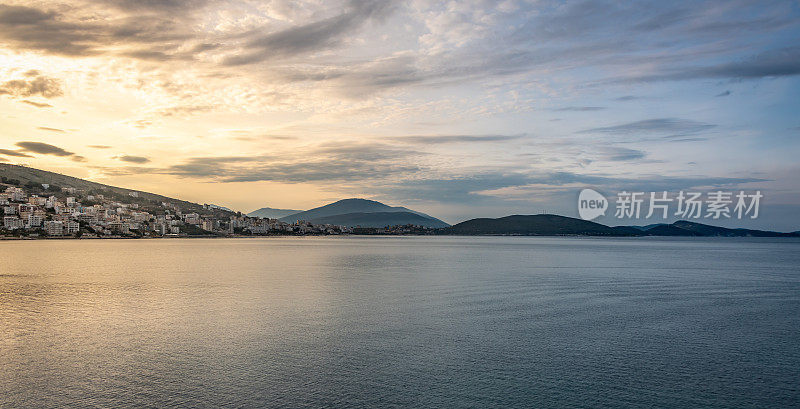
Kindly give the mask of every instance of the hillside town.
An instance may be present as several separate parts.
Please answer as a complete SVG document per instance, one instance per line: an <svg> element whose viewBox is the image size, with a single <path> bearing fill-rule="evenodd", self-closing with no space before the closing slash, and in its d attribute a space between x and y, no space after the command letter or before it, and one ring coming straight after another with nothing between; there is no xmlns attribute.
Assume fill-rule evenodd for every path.
<svg viewBox="0 0 800 409"><path fill-rule="evenodd" d="M79 188L30 183L20 186L19 182L3 178L0 188L0 205L3 215L0 236L8 238L137 238L160 237L275 235L334 235L354 232L351 227L330 225L315 225L302 221L287 223L274 219L251 217L209 204L188 206L177 203L140 198L137 191L127 191L127 198L119 192L101 188L88 190Z"/></svg>

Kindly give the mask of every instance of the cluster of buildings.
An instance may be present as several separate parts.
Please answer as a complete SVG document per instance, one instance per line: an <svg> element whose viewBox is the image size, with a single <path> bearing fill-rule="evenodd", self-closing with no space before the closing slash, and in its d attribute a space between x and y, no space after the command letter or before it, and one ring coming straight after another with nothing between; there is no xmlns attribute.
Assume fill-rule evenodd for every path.
<svg viewBox="0 0 800 409"><path fill-rule="evenodd" d="M60 190L57 195L42 196L34 194L28 195L22 187L7 186L0 195L0 206L3 216L1 229L7 234L35 236L39 235L54 236L112 236L143 235L150 232L171 233L178 233L180 228L169 223L168 213L157 216L145 211L138 210L138 205L106 199L102 194L88 195L82 190L67 187ZM43 190L47 190L49 186L43 184Z"/></svg>
<svg viewBox="0 0 800 409"><path fill-rule="evenodd" d="M236 216L230 218L231 228L235 231L241 230L245 233L258 235L271 234L291 234L324 235L333 235L353 232L353 228L345 226L325 224L313 224L303 221L297 221L293 223L288 223L275 219L261 218L257 218L245 216Z"/></svg>
<svg viewBox="0 0 800 409"><path fill-rule="evenodd" d="M176 203L146 201L139 198L138 192L129 192L130 200L120 200L118 193L106 195L69 187L61 188L51 192L45 183L40 190L37 185L35 191L49 194L28 194L24 188L0 184L0 207L3 216L0 235L63 237L147 237L211 235L324 234L352 233L352 229L344 226L314 225L305 222L287 223L274 219L253 218L238 213L223 211L212 205L195 205L195 209L181 209Z"/></svg>

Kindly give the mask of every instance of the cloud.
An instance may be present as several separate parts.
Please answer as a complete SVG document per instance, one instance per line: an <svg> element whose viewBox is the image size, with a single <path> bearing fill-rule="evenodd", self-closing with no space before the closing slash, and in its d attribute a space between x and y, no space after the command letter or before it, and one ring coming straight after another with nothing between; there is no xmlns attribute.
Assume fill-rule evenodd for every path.
<svg viewBox="0 0 800 409"><path fill-rule="evenodd" d="M55 15L51 12L44 12L38 9L21 6L0 5L0 24L5 24L13 26L20 26L33 24L37 24L50 19Z"/></svg>
<svg viewBox="0 0 800 409"><path fill-rule="evenodd" d="M354 97L364 97L383 90L422 84L440 85L489 80L521 74L533 75L591 68L595 72L619 72L625 66L634 74L624 75L621 81L680 80L688 77L757 78L797 74L796 49L779 49L741 61L742 37L791 29L795 21L786 3L741 1L729 5L703 4L693 7L649 1L627 5L600 0L563 4L515 4L513 14L484 1L447 6L425 1L399 7L394 1L352 0L321 6L314 2L260 4L256 6L212 8L219 3L202 0L104 0L92 2L52 2L50 8L33 3L27 6L0 5L0 41L17 50L34 50L58 55L79 56L113 55L160 63L185 60L229 67L262 63L261 75L286 81L330 82L336 92ZM396 39L400 46L393 46L373 41L382 34ZM359 37L364 26L376 31ZM371 46L369 54L358 48L363 43ZM303 61L286 63L290 58L303 55ZM589 107L564 107L576 111ZM380 26L390 18L393 24ZM396 22L393 17L406 12Z"/></svg>
<svg viewBox="0 0 800 409"><path fill-rule="evenodd" d="M198 41L190 29L197 2L185 1L112 1L108 2L91 2L80 4L61 4L45 10L36 7L0 5L0 41L11 45L13 49L40 51L56 55L75 57L95 56L104 54L125 55L140 59L191 59L193 53L184 51L186 43ZM109 13L108 5L116 6L122 13ZM180 8L182 13L175 13Z"/></svg>
<svg viewBox="0 0 800 409"><path fill-rule="evenodd" d="M457 143L488 142L496 142L513 140L521 138L525 135L427 135L425 136L406 136L391 138L391 140L402 143L417 144L434 144Z"/></svg>
<svg viewBox="0 0 800 409"><path fill-rule="evenodd" d="M720 78L749 79L771 77L793 76L800 74L800 47L791 47L764 52L743 61L722 64L688 70L683 74L681 78Z"/></svg>
<svg viewBox="0 0 800 409"><path fill-rule="evenodd" d="M289 183L322 182L359 183L372 180L375 184L393 177L403 177L420 171L420 167L411 160L413 156L422 154L404 149L399 149L385 145L368 143L337 143L318 146L290 160L283 159L279 156L266 155L260 158L246 157L238 157L221 160L217 158L197 158L185 164L174 166L167 171L179 175L195 176L210 171L223 181L230 182L263 181L275 181Z"/></svg>
<svg viewBox="0 0 800 409"><path fill-rule="evenodd" d="M680 136L692 135L708 131L717 125L692 120L673 118L658 118L656 119L642 120L613 126L593 128L580 131L578 133L597 133L619 135L659 135L670 138Z"/></svg>
<svg viewBox="0 0 800 409"><path fill-rule="evenodd" d="M390 186L376 188L378 193L395 199L431 201L445 203L468 203L475 204L488 200L488 196L482 196L476 193L480 191L530 184L531 177L527 174L510 172L488 172L484 173L443 178L425 178L404 180Z"/></svg>
<svg viewBox="0 0 800 409"><path fill-rule="evenodd" d="M27 152L39 154L50 155L61 157L67 157L71 160L77 162L87 162L87 158L65 150L65 149L52 145L46 143L38 142L23 141L15 144L20 148L18 151L12 151L2 150L6 152L15 152L19 154L12 156L17 156L32 157L26 154L18 155L22 152Z"/></svg>
<svg viewBox="0 0 800 409"><path fill-rule="evenodd" d="M671 191L688 190L701 187L734 188L743 184L767 181L759 178L701 177L683 177L653 176L638 178L625 178L567 172L533 173L505 172L488 172L471 175L457 176L445 178L424 178L403 180L396 184L374 188L375 193L397 200L420 200L454 204L476 205L494 203L501 203L506 200L548 201L560 198L568 198L571 204L575 194L582 188L591 187L601 191ZM564 201L558 201L562 207Z"/></svg>
<svg viewBox="0 0 800 409"><path fill-rule="evenodd" d="M69 152L59 147L52 145L44 143L38 142L31 142L25 141L16 143L16 146L20 147L23 151L41 154L51 155L64 157L74 155L74 152Z"/></svg>
<svg viewBox="0 0 800 409"><path fill-rule="evenodd" d="M33 7L0 5L0 37L6 41L12 43L15 48L46 51L56 54L67 55L89 55L93 47L86 43L93 39L91 34L86 30L97 25L93 23L89 23L83 26L76 24L63 22L60 18L59 14L53 11L44 11Z"/></svg>
<svg viewBox="0 0 800 409"><path fill-rule="evenodd" d="M714 96L717 97L725 97L731 95L731 91L729 90L727 90L723 92L716 95Z"/></svg>
<svg viewBox="0 0 800 409"><path fill-rule="evenodd" d="M618 82L628 82L632 81L643 82L678 80L713 79L746 80L795 76L800 74L800 47L792 47L766 51L742 60L711 65L699 66L686 66L676 65L660 67L655 74L632 76L615 79Z"/></svg>
<svg viewBox="0 0 800 409"><path fill-rule="evenodd" d="M143 119L139 119L139 120L128 121L127 123L131 124L133 126L138 129L144 129L148 127L153 125L153 122L148 120Z"/></svg>
<svg viewBox="0 0 800 409"><path fill-rule="evenodd" d="M605 107L591 106L570 106L566 107L552 109L553 111L562 112L585 112L598 111L606 109Z"/></svg>
<svg viewBox="0 0 800 409"><path fill-rule="evenodd" d="M188 116L200 113L208 112L214 109L214 107L210 105L186 105L184 106L176 106L162 109L157 111L158 114L165 117L178 116ZM151 122L141 120L137 122L137 127L145 127L152 124Z"/></svg>
<svg viewBox="0 0 800 409"><path fill-rule="evenodd" d="M262 140L287 141L292 140L296 140L299 138L295 136L285 135L277 135L267 134L248 136L249 131L233 131L232 134L240 134L240 136L233 136L232 138L236 140L247 142L254 142Z"/></svg>
<svg viewBox="0 0 800 409"><path fill-rule="evenodd" d="M26 80L22 79L6 81L5 83L0 84L0 95L6 94L15 97L28 97L38 95L47 98L52 98L62 96L63 94L60 81L56 79L43 76L38 76L31 80Z"/></svg>
<svg viewBox="0 0 800 409"><path fill-rule="evenodd" d="M642 159L646 157L646 152L640 150L617 147L601 147L593 150L593 152L599 154L601 159L609 161L628 161Z"/></svg>
<svg viewBox="0 0 800 409"><path fill-rule="evenodd" d="M89 145L88 147L96 149L109 149L113 147L106 145L105 145Z"/></svg>
<svg viewBox="0 0 800 409"><path fill-rule="evenodd" d="M33 101L27 100L22 100L21 103L24 103L33 106L37 108L47 108L52 107L52 105L45 103L41 103Z"/></svg>
<svg viewBox="0 0 800 409"><path fill-rule="evenodd" d="M328 18L264 35L257 31L251 35L244 47L245 52L225 59L223 64L231 66L250 64L266 60L296 55L333 47L340 43L344 35L360 27L366 22L372 19L384 17L391 9L392 1L358 0L351 1L347 10L338 15Z"/></svg>
<svg viewBox="0 0 800 409"><path fill-rule="evenodd" d="M140 156L123 155L121 156L115 157L121 161L133 163L142 164L150 162L150 158Z"/></svg>
<svg viewBox="0 0 800 409"><path fill-rule="evenodd" d="M0 154L9 156L20 157L27 157L29 158L33 156L23 153L25 152L12 150L4 149L0 149Z"/></svg>
<svg viewBox="0 0 800 409"><path fill-rule="evenodd" d="M122 10L141 12L172 12L190 10L204 7L210 0L100 0L99 3L115 7Z"/></svg>
<svg viewBox="0 0 800 409"><path fill-rule="evenodd" d="M36 129L43 130L53 132L64 133L65 131L61 129L48 127L39 127Z"/></svg>
<svg viewBox="0 0 800 409"><path fill-rule="evenodd" d="M260 135L255 138L261 139L272 140L294 140L299 139L295 136L285 135Z"/></svg>
<svg viewBox="0 0 800 409"><path fill-rule="evenodd" d="M165 168L145 167L131 167L119 169L103 169L110 174L164 174L187 178L209 179L224 182L270 181L287 183L328 182L359 183L371 180L376 183L387 178L407 176L419 171L420 167L411 160L414 156L420 156L424 154L383 144L351 142L339 142L322 144L302 151L297 151L294 155L268 154L242 156L195 157Z"/></svg>

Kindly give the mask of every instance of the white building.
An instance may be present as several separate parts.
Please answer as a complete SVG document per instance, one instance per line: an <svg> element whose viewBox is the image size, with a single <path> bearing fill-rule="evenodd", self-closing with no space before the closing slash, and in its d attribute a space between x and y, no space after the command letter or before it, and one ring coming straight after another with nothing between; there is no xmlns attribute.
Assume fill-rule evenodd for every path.
<svg viewBox="0 0 800 409"><path fill-rule="evenodd" d="M82 221L90 224L94 224L98 222L98 217L92 214L84 213L83 214L79 214L75 217L80 221Z"/></svg>
<svg viewBox="0 0 800 409"><path fill-rule="evenodd" d="M27 204L20 204L18 208L18 212L21 214L22 213L30 213L35 211L36 210L36 206L35 205Z"/></svg>
<svg viewBox="0 0 800 409"><path fill-rule="evenodd" d="M64 224L64 233L70 235L78 233L79 229L80 229L80 225L78 222L74 221L69 221L65 223Z"/></svg>
<svg viewBox="0 0 800 409"><path fill-rule="evenodd" d="M13 230L20 229L24 228L24 221L16 216L6 216L3 218L4 228L7 230Z"/></svg>
<svg viewBox="0 0 800 409"><path fill-rule="evenodd" d="M130 226L128 223L124 223L120 221L113 221L115 222L111 222L107 225L109 229L115 232L125 234L129 234L130 232Z"/></svg>
<svg viewBox="0 0 800 409"><path fill-rule="evenodd" d="M31 228L40 227L42 226L43 218L40 214L33 213L28 216L27 221L27 228Z"/></svg>
<svg viewBox="0 0 800 409"><path fill-rule="evenodd" d="M260 225L247 227L245 229L250 231L251 233L256 234L266 234L270 232L270 226L266 224L262 224L264 225Z"/></svg>
<svg viewBox="0 0 800 409"><path fill-rule="evenodd" d="M132 212L132 217L135 222L143 222L148 220L152 217L149 213L145 212Z"/></svg>
<svg viewBox="0 0 800 409"><path fill-rule="evenodd" d="M199 214L195 213L190 213L185 215L184 220L185 223L190 224L197 225L201 223L201 222Z"/></svg>
<svg viewBox="0 0 800 409"><path fill-rule="evenodd" d="M5 192L9 195L9 200L14 201L25 201L26 196L24 192L21 188L12 187L8 187Z"/></svg>
<svg viewBox="0 0 800 409"><path fill-rule="evenodd" d="M64 234L63 223L59 221L46 221L44 224L44 229L48 236L61 236Z"/></svg>

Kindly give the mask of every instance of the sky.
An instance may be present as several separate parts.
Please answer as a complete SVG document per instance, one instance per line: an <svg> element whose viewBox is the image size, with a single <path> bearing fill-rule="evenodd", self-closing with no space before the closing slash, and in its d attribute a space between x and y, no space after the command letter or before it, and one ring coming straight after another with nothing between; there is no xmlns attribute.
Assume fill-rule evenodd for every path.
<svg viewBox="0 0 800 409"><path fill-rule="evenodd" d="M619 191L762 191L759 219L719 220L712 224L800 231L800 97L800 1L463 1L292 1L128 0L0 1L0 160L202 203L212 203L247 212L262 207L306 209L344 198L361 197L420 210L452 223L472 218L547 212L577 217L577 194L583 188L593 188L613 200ZM597 221L617 225L612 214Z"/></svg>

